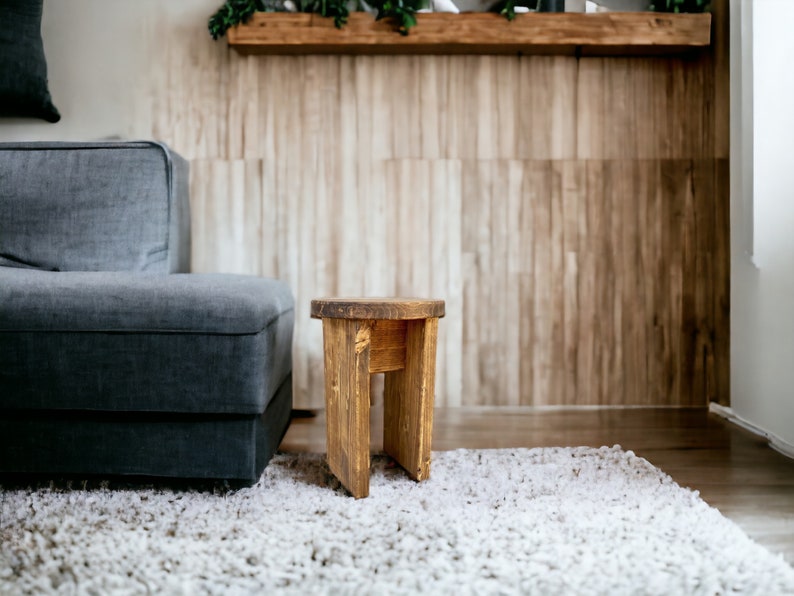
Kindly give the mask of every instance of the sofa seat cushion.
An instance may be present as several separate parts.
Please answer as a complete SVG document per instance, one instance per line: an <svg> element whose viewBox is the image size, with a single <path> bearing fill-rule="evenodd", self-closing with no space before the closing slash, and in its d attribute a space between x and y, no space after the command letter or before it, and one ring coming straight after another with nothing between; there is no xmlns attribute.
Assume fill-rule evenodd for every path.
<svg viewBox="0 0 794 596"><path fill-rule="evenodd" d="M54 272L0 267L0 352L5 356L0 372L0 409L17 409L256 414L264 411L268 402L290 372L294 302L289 288L279 281L248 276L216 274L165 275L116 272Z"/></svg>
<svg viewBox="0 0 794 596"><path fill-rule="evenodd" d="M260 332L293 306L293 299L288 288L280 281L250 276L226 274L146 274L126 272L51 272L0 266L0 330L61 331L156 332L174 332L248 334Z"/></svg>

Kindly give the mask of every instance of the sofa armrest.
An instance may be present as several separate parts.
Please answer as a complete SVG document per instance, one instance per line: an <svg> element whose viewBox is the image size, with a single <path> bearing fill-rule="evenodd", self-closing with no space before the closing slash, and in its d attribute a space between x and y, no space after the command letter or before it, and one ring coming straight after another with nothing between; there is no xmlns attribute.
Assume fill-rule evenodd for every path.
<svg viewBox="0 0 794 596"><path fill-rule="evenodd" d="M190 219L187 162L163 144L151 142L113 142L91 143L31 142L27 143L0 143L0 257L3 265L62 271L141 271L161 273L186 272L190 267Z"/></svg>

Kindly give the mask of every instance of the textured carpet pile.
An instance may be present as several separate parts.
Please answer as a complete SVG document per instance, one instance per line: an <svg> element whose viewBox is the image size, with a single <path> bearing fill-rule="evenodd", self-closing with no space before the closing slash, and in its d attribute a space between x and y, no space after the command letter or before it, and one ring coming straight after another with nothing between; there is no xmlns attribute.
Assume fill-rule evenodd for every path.
<svg viewBox="0 0 794 596"><path fill-rule="evenodd" d="M97 487L2 488L0 495L0 593L127 594L280 594L595 594L794 594L794 570L784 561L750 540L735 524L643 459L617 447L435 452L429 481L414 483L382 456L373 458L370 498L356 501L348 496L328 471L322 455L278 454L255 486L235 491Z"/></svg>

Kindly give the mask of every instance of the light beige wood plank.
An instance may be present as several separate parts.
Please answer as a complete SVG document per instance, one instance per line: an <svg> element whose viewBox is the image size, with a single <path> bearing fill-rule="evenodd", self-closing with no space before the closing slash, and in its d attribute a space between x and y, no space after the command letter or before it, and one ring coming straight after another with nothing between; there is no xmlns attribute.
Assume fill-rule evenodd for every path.
<svg viewBox="0 0 794 596"><path fill-rule="evenodd" d="M521 226L521 214L523 206L524 163L517 160L503 161L505 182L503 198L505 218L505 231L506 235L504 265L504 289L498 307L502 309L505 328L501 341L504 357L502 367L503 396L500 401L509 405L520 405L522 396L521 373L523 366L523 358L521 340L521 326L516 322L523 317L526 306L521 300L521 294L519 290L519 279L526 269L526 262L524 258L524 231Z"/></svg>
<svg viewBox="0 0 794 596"><path fill-rule="evenodd" d="M218 179L227 180L221 174L211 171L211 162L205 161L194 161L190 171L190 181L191 193L190 197L191 219L191 270L196 272L211 271L213 267L212 257L217 239L217 234L212 233L210 229L211 217L207 217L206 210L210 208L214 201L214 195L211 191L211 181Z"/></svg>
<svg viewBox="0 0 794 596"><path fill-rule="evenodd" d="M534 278L532 274L523 273L518 276L517 283L518 297L523 313L518 322L519 329L520 361L518 399L520 405L530 405L534 403L534 392L536 371L534 366L536 345L534 339L535 318L534 313L535 306L534 295Z"/></svg>
<svg viewBox="0 0 794 596"><path fill-rule="evenodd" d="M261 229L260 174L261 162L257 160L242 161L196 160L191 168L193 236L192 270L207 272L217 271L246 274L257 274L261 271L260 256Z"/></svg>
<svg viewBox="0 0 794 596"><path fill-rule="evenodd" d="M600 83L604 90L604 128L602 140L605 152L604 157L623 159L630 158L637 155L638 143L636 125L636 120L644 120L643 115L637 115L636 110L634 90L634 83L637 71L629 58L610 58L603 59L605 80Z"/></svg>
<svg viewBox="0 0 794 596"><path fill-rule="evenodd" d="M606 129L604 119L608 109L606 97L608 91L604 83L607 60L599 58L579 59L577 72L576 87L577 92L575 113L576 133L575 157L582 159L606 158L604 148L608 136L612 133Z"/></svg>
<svg viewBox="0 0 794 596"><path fill-rule="evenodd" d="M534 305L533 322L533 333L530 341L534 344L532 366L533 370L532 405L546 405L555 401L554 388L554 366L560 364L553 361L555 335L554 320L557 316L557 308L555 303L553 241L552 229L554 224L552 220L553 206L553 175L551 163L546 162L532 163L531 178L531 207L535 226L531 239L533 243L533 285L534 291L531 299Z"/></svg>
<svg viewBox="0 0 794 596"><path fill-rule="evenodd" d="M446 152L445 157L459 159L470 159L476 157L476 127L470 125L477 116L472 107L474 90L471 80L472 67L476 64L476 59L469 56L461 56L448 59L448 71L446 75L446 84L448 92L445 104L438 106L437 114L442 114L444 110L450 117L443 119L448 120L449 124L443 127ZM424 107L429 110L429 105ZM463 126L464 122L469 125Z"/></svg>
<svg viewBox="0 0 794 596"><path fill-rule="evenodd" d="M376 56L371 58L357 57L357 61L366 60L372 60L371 77L371 104L373 126L372 131L372 147L371 158L378 160L386 160L396 157L394 147L398 141L394 138L402 133L404 128L416 126L413 122L401 122L396 119L395 112L399 109L394 94L394 86L395 80L400 81L405 75L407 57L403 56L392 57L382 56Z"/></svg>
<svg viewBox="0 0 794 596"><path fill-rule="evenodd" d="M560 225L562 232L562 290L564 298L562 309L563 323L561 329L563 340L563 389L559 399L564 403L576 403L579 398L579 380L578 370L580 341L582 334L579 327L585 326L581 318L582 305L589 297L580 295L579 290L580 265L583 251L581 245L586 239L579 221L586 220L584 178L582 164L578 162L564 162L560 173L562 182L560 201L562 209L562 221Z"/></svg>
<svg viewBox="0 0 794 596"><path fill-rule="evenodd" d="M414 78L416 93L414 98L416 110L416 119L408 121L406 128L415 128L419 136L419 144L418 151L411 157L421 157L425 159L440 159L446 155L446 148L444 142L443 125L445 121L438 112L438 107L446 104L448 90L445 84L445 75L448 65L448 58L444 56L427 56L420 58L412 58L412 68L416 70Z"/></svg>
<svg viewBox="0 0 794 596"><path fill-rule="evenodd" d="M503 268L506 263L505 255L501 254L500 246L506 227L500 189L502 185L499 163L488 160L477 160L477 204L470 204L464 208L476 218L477 238L477 254L480 266L477 299L479 313L490 312L490 317L478 316L475 323L478 327L478 367L480 379L479 403L496 404L504 394L502 390L503 342L499 332L504 330L504 311L496 305L505 292L505 277Z"/></svg>
<svg viewBox="0 0 794 596"><path fill-rule="evenodd" d="M600 393L597 381L599 375L597 363L599 357L596 330L600 315L598 292L603 283L603 279L597 276L598 253L596 233L600 219L603 215L596 199L598 198L591 186L592 176L592 165L582 162L577 162L568 173L568 183L566 193L582 196L578 204L578 215L577 220L579 236L578 241L577 277L578 311L579 322L576 340L576 378L577 394L576 403L585 404L597 403L600 399Z"/></svg>
<svg viewBox="0 0 794 596"><path fill-rule="evenodd" d="M479 317L477 294L478 269L476 252L472 251L468 252L464 251L462 255L463 290L462 310L463 314L461 357L461 376L462 392L461 401L464 406L482 403L480 380L479 341L477 321Z"/></svg>
<svg viewBox="0 0 794 596"><path fill-rule="evenodd" d="M475 145L463 147L463 151L474 150L474 154L465 156L480 159L508 159L516 156L520 133L515 126L520 110L524 107L519 104L519 82L520 62L516 60L506 61L496 56L485 56L480 58L467 60L470 66L468 73L473 94L466 93L467 107L471 112L472 118L470 127Z"/></svg>
<svg viewBox="0 0 794 596"><path fill-rule="evenodd" d="M569 58L552 56L530 56L521 58L519 62L518 103L516 124L519 132L517 157L525 159L570 159L576 157L577 145L576 131L578 107L577 100L579 94L577 74L584 60L577 61Z"/></svg>
<svg viewBox="0 0 794 596"><path fill-rule="evenodd" d="M422 96L420 61L425 58L414 56L396 56L390 66L388 82L389 96L388 100L391 114L394 124L394 133L392 137L392 157L402 159L414 159L422 157L423 135L419 125L421 121L421 112L431 104L427 104Z"/></svg>
<svg viewBox="0 0 794 596"><path fill-rule="evenodd" d="M228 95L227 122L227 141L226 156L230 159L238 159L258 156L259 141L256 136L259 126L258 118L260 114L258 88L258 78L260 70L256 59L249 57L238 59L230 56L228 63L228 74L229 80L226 91Z"/></svg>
<svg viewBox="0 0 794 596"><path fill-rule="evenodd" d="M461 250L462 212L462 181L461 162L454 160L436 161L431 169L431 198L430 221L431 265L430 295L444 298L446 314L444 324L439 326L438 339L439 363L436 369L436 405L441 406L454 406L462 404L461 356L463 340L463 292Z"/></svg>
<svg viewBox="0 0 794 596"><path fill-rule="evenodd" d="M264 206L262 202L262 161L258 159L248 159L243 162L244 168L242 221L236 224L242 228L241 233L243 240L239 250L243 257L240 271L250 275L263 275L262 254L263 232L262 228L263 212Z"/></svg>
<svg viewBox="0 0 794 596"><path fill-rule="evenodd" d="M254 59L257 72L257 84L255 88L252 84L248 90L259 98L257 105L257 116L255 122L245 123L248 130L248 136L253 137L252 141L255 145L254 151L262 157L266 157L268 162L275 164L276 146L276 124L277 114L281 113L282 105L277 96L271 91L284 83L279 80L278 65L284 61L280 58L274 57L266 59ZM270 180L265 180L266 184Z"/></svg>
<svg viewBox="0 0 794 596"><path fill-rule="evenodd" d="M470 281L464 289L465 314L464 323L464 336L467 366L471 366L473 370L468 371L468 383L464 381L463 390L466 397L472 396L479 403L493 404L497 397L494 385L498 380L500 355L493 347L493 334L498 332L498 315L491 307L491 301L499 292L500 288L495 288L492 269L495 265L492 246L493 218L492 204L496 199L493 186L498 175L490 160L464 161L463 183L464 193L462 199L463 221L462 250L471 257L470 264L471 270L467 275ZM495 316L483 317L482 312L490 312ZM466 335L471 339L466 342Z"/></svg>

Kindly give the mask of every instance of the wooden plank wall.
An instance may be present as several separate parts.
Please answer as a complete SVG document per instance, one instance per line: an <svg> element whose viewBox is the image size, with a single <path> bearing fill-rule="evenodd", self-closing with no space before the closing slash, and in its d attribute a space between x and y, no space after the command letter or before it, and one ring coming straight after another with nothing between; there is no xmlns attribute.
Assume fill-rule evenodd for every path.
<svg viewBox="0 0 794 596"><path fill-rule="evenodd" d="M163 57L169 67L154 75L148 112L153 137L164 140L192 161L193 252L195 270L249 273L282 278L293 288L297 302L294 356L295 403L301 407L321 407L323 400L321 323L308 317L310 299L325 295L411 295L446 299L447 315L440 325L437 384L437 405L706 405L710 399L728 403L729 288L727 2L716 2L714 51L694 58L606 58L478 56L374 56L242 57L191 27L170 31Z"/></svg>

